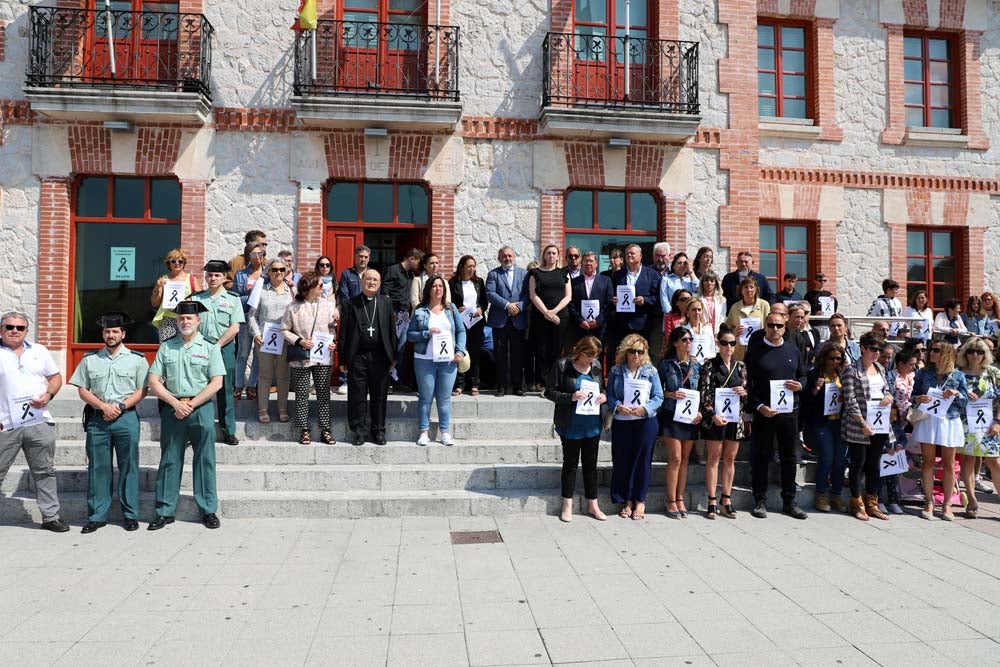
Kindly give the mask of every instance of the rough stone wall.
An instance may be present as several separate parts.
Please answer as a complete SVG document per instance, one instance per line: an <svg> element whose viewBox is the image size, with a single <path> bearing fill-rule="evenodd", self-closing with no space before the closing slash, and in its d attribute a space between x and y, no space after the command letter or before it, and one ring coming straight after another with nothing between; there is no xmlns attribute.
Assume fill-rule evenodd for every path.
<svg viewBox="0 0 1000 667"><path fill-rule="evenodd" d="M889 249L889 228L882 222L882 193L877 190L867 190L847 189L845 193L845 220L838 225L837 244L837 295L841 312L852 314L865 313L872 300L882 292L881 281L889 275L890 256Z"/></svg>
<svg viewBox="0 0 1000 667"><path fill-rule="evenodd" d="M32 172L31 128L23 126L4 128L3 133L4 142L0 146L0 255L8 260L8 268L12 269L0 287L0 312L16 309L25 312L36 322L38 263L38 216L39 182Z"/></svg>
<svg viewBox="0 0 1000 667"><path fill-rule="evenodd" d="M0 5L0 22L6 22L4 33L5 41L4 57L0 61L0 100L24 99L22 88L27 65L28 37L29 32L27 3L14 0L1 0Z"/></svg>
<svg viewBox="0 0 1000 667"><path fill-rule="evenodd" d="M718 150L695 150L694 155L693 191L687 200L687 211L688 231L686 248L675 248L675 252L685 249L693 257L698 248L704 245L715 248L714 265L716 269L727 266L727 251L718 248L719 232L719 208L726 203L728 190L728 173L719 169Z"/></svg>
<svg viewBox="0 0 1000 667"><path fill-rule="evenodd" d="M717 23L717 2L701 2L688 0L680 3L679 19L680 23L679 40L699 42L699 99L703 127L727 127L728 96L719 92L718 75L718 61L727 56L727 27Z"/></svg>

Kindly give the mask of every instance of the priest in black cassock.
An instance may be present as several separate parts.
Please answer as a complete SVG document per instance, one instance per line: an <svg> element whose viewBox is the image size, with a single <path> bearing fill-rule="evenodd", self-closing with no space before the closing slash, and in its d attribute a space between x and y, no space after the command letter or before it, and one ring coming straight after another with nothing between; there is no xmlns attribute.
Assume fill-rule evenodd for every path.
<svg viewBox="0 0 1000 667"><path fill-rule="evenodd" d="M378 445L386 445L385 424L388 389L397 341L394 312L391 300L379 294L381 283L380 273L368 268L361 275L362 292L342 305L338 345L340 357L340 370L348 375L348 425L353 434L353 445L359 446L370 440Z"/></svg>

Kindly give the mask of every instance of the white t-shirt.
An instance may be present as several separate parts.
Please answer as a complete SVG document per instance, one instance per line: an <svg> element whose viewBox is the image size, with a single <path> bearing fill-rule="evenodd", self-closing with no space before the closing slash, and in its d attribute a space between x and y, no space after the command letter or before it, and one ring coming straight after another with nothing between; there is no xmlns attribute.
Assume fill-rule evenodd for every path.
<svg viewBox="0 0 1000 667"><path fill-rule="evenodd" d="M451 319L448 314L447 309L440 314L431 312L430 315L428 329L438 328L442 333L450 335L454 341L453 329ZM430 344L428 344L423 354L414 352L414 358L433 360L433 351Z"/></svg>
<svg viewBox="0 0 1000 667"><path fill-rule="evenodd" d="M870 400L882 400L884 393L884 388L885 384L881 376L882 375L867 375L869 386L869 396Z"/></svg>
<svg viewBox="0 0 1000 667"><path fill-rule="evenodd" d="M47 391L47 377L58 374L59 370L51 355L42 344L25 342L20 358L9 348L0 346L0 422L5 430L13 428L9 405L9 399L30 395L36 397ZM46 422L54 422L47 408L42 412Z"/></svg>
<svg viewBox="0 0 1000 667"><path fill-rule="evenodd" d="M472 281L463 281L461 283L463 294L463 307L475 311L477 307L478 296L475 285Z"/></svg>

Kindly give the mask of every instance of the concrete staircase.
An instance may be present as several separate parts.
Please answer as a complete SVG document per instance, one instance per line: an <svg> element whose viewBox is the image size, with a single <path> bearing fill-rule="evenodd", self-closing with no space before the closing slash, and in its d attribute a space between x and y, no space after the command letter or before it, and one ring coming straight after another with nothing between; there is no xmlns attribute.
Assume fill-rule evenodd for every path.
<svg viewBox="0 0 1000 667"><path fill-rule="evenodd" d="M217 485L222 517L292 517L445 516L556 512L558 508L562 448L551 427L552 404L536 396L496 398L485 394L477 398L463 396L453 399L453 431L457 445L420 447L413 444L417 434L417 404L415 395L390 395L387 423L389 445L354 447L343 442L330 446L320 443L315 432L313 446L300 446L290 424L277 422L272 401L272 424L257 423L255 402L241 401L237 404L237 434L240 446L217 445ZM83 404L66 391L51 406L58 433L56 464L60 499L65 520L85 521L87 480L85 438L80 419ZM140 469L141 513L145 521L154 515L153 491L159 456L159 421L154 398L141 403ZM0 487L0 522L39 520L31 476L20 454ZM649 501L650 511L663 511L665 452L658 443L655 453ZM704 466L689 466L687 499L689 509L705 508ZM738 460L733 501L738 510L751 507L749 462ZM607 488L611 475L611 444L603 440L599 460L602 507L612 511ZM195 520L200 516L191 496L190 465L184 471L178 518ZM338 441L347 441L345 397L333 397L333 432ZM806 464L799 469L799 485L811 489L812 467ZM776 488L770 496L775 509L781 508ZM436 415L432 415L431 439L436 437ZM771 478L777 482L777 467L772 467ZM578 477L578 496L582 495L582 483ZM117 502L111 519L118 519ZM812 496L803 492L802 501Z"/></svg>

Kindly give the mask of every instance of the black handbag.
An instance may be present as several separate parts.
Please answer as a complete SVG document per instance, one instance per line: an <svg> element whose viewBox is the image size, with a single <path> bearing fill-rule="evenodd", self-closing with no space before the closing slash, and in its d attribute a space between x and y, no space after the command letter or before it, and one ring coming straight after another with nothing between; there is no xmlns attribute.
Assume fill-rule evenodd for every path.
<svg viewBox="0 0 1000 667"><path fill-rule="evenodd" d="M286 357L289 362L298 361L309 361L311 350L302 347L297 344L285 345ZM318 313L319 307L317 302L316 309L316 313L314 317L314 322L309 337L311 339L314 332L318 318Z"/></svg>

